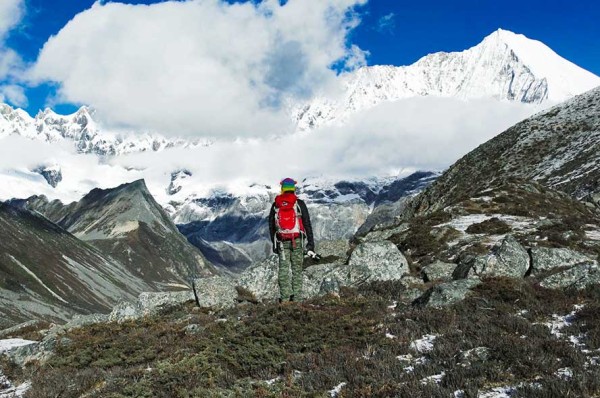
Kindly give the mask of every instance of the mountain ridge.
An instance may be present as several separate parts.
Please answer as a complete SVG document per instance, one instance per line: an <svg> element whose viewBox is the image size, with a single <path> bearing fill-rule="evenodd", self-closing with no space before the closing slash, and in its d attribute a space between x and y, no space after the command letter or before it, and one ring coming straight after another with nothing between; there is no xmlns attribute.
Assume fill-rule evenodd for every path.
<svg viewBox="0 0 600 398"><path fill-rule="evenodd" d="M380 65L363 67L343 76L344 91L340 98L323 97L317 98L294 110L294 118L300 130L308 130L331 123L343 123L351 114L373 107L382 102L429 95L465 99L474 99L484 97L528 103L559 102L600 85L600 78L561 57L541 42L507 31L499 29L486 37L477 45L461 52L439 52L427 55L408 66L386 66Z"/></svg>

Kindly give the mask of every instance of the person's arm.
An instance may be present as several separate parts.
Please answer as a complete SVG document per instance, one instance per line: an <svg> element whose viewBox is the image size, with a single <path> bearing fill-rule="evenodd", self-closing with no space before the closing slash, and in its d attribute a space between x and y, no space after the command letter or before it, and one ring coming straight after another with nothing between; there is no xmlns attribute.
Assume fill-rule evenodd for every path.
<svg viewBox="0 0 600 398"><path fill-rule="evenodd" d="M308 209L306 205L303 200L298 200L299 205L302 217L302 220L306 235L307 239L307 243L306 250L314 252L315 247L312 226L309 214Z"/></svg>
<svg viewBox="0 0 600 398"><path fill-rule="evenodd" d="M270 211L268 219L270 236L270 240L273 246L273 252L276 253L278 252L278 248L276 246L274 238L275 238L275 203L273 203Z"/></svg>

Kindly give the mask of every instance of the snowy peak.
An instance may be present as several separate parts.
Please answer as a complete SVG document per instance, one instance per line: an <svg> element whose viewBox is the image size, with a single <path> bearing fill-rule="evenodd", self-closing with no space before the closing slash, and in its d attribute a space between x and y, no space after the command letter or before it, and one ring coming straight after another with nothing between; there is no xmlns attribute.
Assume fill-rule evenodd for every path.
<svg viewBox="0 0 600 398"><path fill-rule="evenodd" d="M489 42L503 44L526 66L537 79L546 79L550 88L547 98L552 101L561 101L582 93L600 85L600 78L588 71L563 58L542 42L528 38L524 35L501 29L498 29L484 39L483 43Z"/></svg>
<svg viewBox="0 0 600 398"><path fill-rule="evenodd" d="M461 52L440 52L428 55L409 66L373 66L361 68L342 77L344 90L338 97L322 96L292 111L299 130L308 130L327 124L343 124L353 113L376 106L383 102L422 96L431 96L467 99L489 98L527 103L560 102L600 85L600 78L561 57L541 42L504 30L499 29L486 37L480 44Z"/></svg>
<svg viewBox="0 0 600 398"><path fill-rule="evenodd" d="M14 134L50 143L63 142L72 142L79 153L91 153L101 155L119 155L137 152L152 151L159 151L170 147L181 146L191 147L208 145L209 141L199 141L191 142L181 139L171 140L161 136L147 133L120 132L104 129L95 119L95 111L84 106L74 113L69 115L60 115L48 108L39 112L33 119L28 113L21 109L15 109L5 104L0 104L0 138Z"/></svg>

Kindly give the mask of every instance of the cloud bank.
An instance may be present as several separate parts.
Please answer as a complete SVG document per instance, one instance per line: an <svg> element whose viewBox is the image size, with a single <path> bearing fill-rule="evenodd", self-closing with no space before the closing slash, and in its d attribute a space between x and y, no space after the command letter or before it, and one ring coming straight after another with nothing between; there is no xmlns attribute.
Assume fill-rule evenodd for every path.
<svg viewBox="0 0 600 398"><path fill-rule="evenodd" d="M27 106L27 100L22 87L15 83L23 72L24 66L22 59L16 52L6 46L6 39L11 30L15 28L21 20L25 12L25 4L24 0L2 0L0 3L0 102L8 101L18 106Z"/></svg>
<svg viewBox="0 0 600 398"><path fill-rule="evenodd" d="M233 191L253 183L276 184L283 177L290 176L300 180L306 177L323 177L330 180L398 175L417 170L443 170L469 151L540 109L530 105L489 100L464 101L450 98L418 97L379 105L355 115L342 127L324 127L309 133L296 134L272 140L240 140L236 142L217 142L214 146L192 149L173 149L157 153L139 153L113 159L112 164L144 170L143 174L148 177L150 189L165 201L164 193L172 171L180 169L190 170L199 194L206 193L201 188L220 186Z"/></svg>
<svg viewBox="0 0 600 398"><path fill-rule="evenodd" d="M65 102L93 105L109 125L180 136L189 135L220 137L239 137L280 135L293 129L285 106L292 100L311 97L316 89L325 90L336 81L332 65L348 69L365 64L365 54L359 48L348 43L348 33L360 22L354 8L367 0L291 0L282 5L278 0L229 4L223 0L196 0L180 2L172 1L149 5L129 5L118 3L96 4L91 8L79 14L45 44L36 63L29 73L33 82L58 82L60 87L58 97Z"/></svg>
<svg viewBox="0 0 600 398"><path fill-rule="evenodd" d="M331 181L343 179L402 175L417 170L443 170L472 149L539 110L539 106L489 100L464 101L450 98L418 97L382 104L354 115L343 127L326 126L308 133L295 134L272 139L221 140L209 147L174 148L160 152L139 153L107 159L93 155L76 154L74 146L68 142L48 144L16 136L4 137L0 146L0 194L0 200L12 197L27 197L34 194L42 194L68 202L78 199L94 187L109 188L141 178L145 179L153 195L165 206L172 199L166 193L172 171L187 169L193 173L188 182L194 193L201 196L216 188L240 194L254 183L276 186L280 179L289 176L301 180L307 177L324 178ZM31 171L42 165L60 165L64 179L55 189L50 187L41 176Z"/></svg>

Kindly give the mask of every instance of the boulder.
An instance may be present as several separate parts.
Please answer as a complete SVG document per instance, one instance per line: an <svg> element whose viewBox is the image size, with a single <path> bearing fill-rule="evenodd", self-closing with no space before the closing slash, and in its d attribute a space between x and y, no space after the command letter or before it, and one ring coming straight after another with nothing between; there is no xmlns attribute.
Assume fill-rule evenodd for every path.
<svg viewBox="0 0 600 398"><path fill-rule="evenodd" d="M370 281L376 281L399 280L404 274L409 272L409 269L407 260L393 243L388 241L379 241L377 242L367 242L359 244L353 252L349 260L349 276L352 282L356 282L361 278L366 277Z"/></svg>
<svg viewBox="0 0 600 398"><path fill-rule="evenodd" d="M239 286L248 290L253 293L257 300L261 301L263 300L276 299L279 297L278 276L278 255L272 255L272 256L257 264L246 269L238 278L235 283Z"/></svg>
<svg viewBox="0 0 600 398"><path fill-rule="evenodd" d="M303 286L303 297L306 298L315 297L326 294L339 292L340 287L348 285L348 265L330 264L319 264L308 268L304 271Z"/></svg>
<svg viewBox="0 0 600 398"><path fill-rule="evenodd" d="M431 288L413 302L413 305L423 307L430 307L439 308L457 303L465 299L465 298L472 288L480 284L481 280L474 278L467 279L464 279L442 283Z"/></svg>
<svg viewBox="0 0 600 398"><path fill-rule="evenodd" d="M349 241L345 239L343 240L321 240L316 243L316 252L320 254L323 257L333 256L338 257L344 262L347 258L347 253L350 248Z"/></svg>
<svg viewBox="0 0 600 398"><path fill-rule="evenodd" d="M589 261L588 263L580 264L561 272L552 275L542 280L540 284L543 287L552 289L569 288L580 290L595 284L600 284L600 269L597 262L593 261Z"/></svg>
<svg viewBox="0 0 600 398"><path fill-rule="evenodd" d="M532 266L534 271L546 271L561 267L569 267L583 263L590 262L590 258L578 252L563 248L556 248L534 247L531 251Z"/></svg>
<svg viewBox="0 0 600 398"><path fill-rule="evenodd" d="M132 320L140 318L144 316L155 314L162 309L171 306L177 305L194 300L194 296L191 290L176 292L145 292L140 294L137 301L133 302L121 302L114 307L112 311L108 316L108 321L113 322L123 322L128 320Z"/></svg>
<svg viewBox="0 0 600 398"><path fill-rule="evenodd" d="M198 303L200 307L220 308L218 309L234 307L238 294L235 281L228 277L218 276L196 279L195 282L196 291L198 298Z"/></svg>
<svg viewBox="0 0 600 398"><path fill-rule="evenodd" d="M451 280L454 271L457 265L453 263L448 263L440 261L435 261L435 262L424 267L421 271L421 275L424 281L428 282L436 280L443 280L447 281Z"/></svg>
<svg viewBox="0 0 600 398"><path fill-rule="evenodd" d="M529 269L530 263L529 255L527 252L512 235L506 235L499 247L493 250L490 254L481 256L466 256L459 261L459 265L453 273L453 279L462 279L471 275L495 277L500 276L516 278L523 278Z"/></svg>

